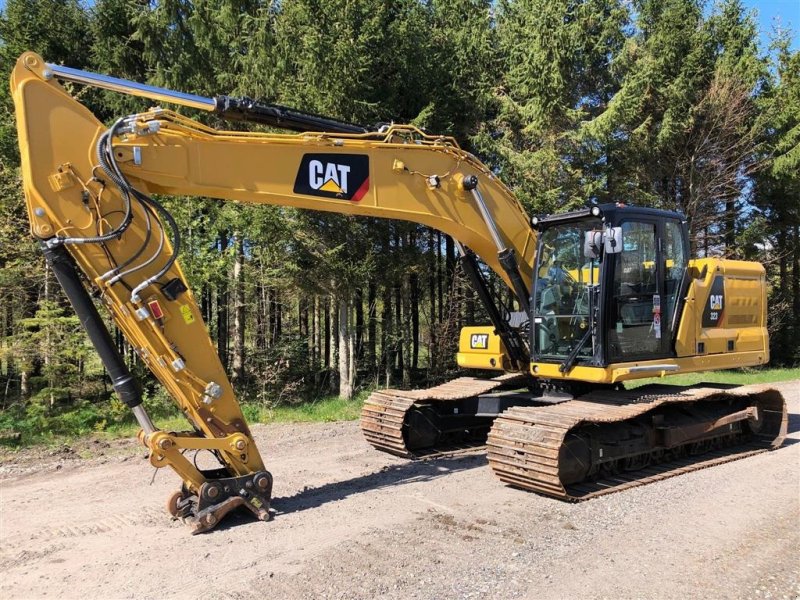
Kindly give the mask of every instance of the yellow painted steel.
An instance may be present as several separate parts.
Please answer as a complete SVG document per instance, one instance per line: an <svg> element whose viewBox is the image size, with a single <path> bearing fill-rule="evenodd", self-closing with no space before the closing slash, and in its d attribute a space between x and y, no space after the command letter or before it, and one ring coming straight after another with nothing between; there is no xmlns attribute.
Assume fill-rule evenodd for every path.
<svg viewBox="0 0 800 600"><path fill-rule="evenodd" d="M461 329L459 341L459 350L457 356L457 366L464 368L498 370L509 370L510 364L505 348L500 337L494 333L494 328L490 326L478 326L474 327L465 327Z"/></svg>
<svg viewBox="0 0 800 600"><path fill-rule="evenodd" d="M689 267L691 281L686 297L686 307L683 312L676 340L676 353L679 358L699 354L719 354L730 356L745 351L764 358L752 364L766 364L769 360L769 348L767 326L767 296L766 275L764 267L760 263L711 258L690 260ZM714 279L720 275L724 281L724 312L715 327L703 327L701 318L704 308L708 304ZM703 343L703 353L698 352L698 343ZM733 343L734 350L730 351L727 345ZM738 364L730 366L746 366Z"/></svg>
<svg viewBox="0 0 800 600"><path fill-rule="evenodd" d="M531 362L531 373L538 377L565 380L575 380L593 383L613 383L644 378L657 377L693 372L736 368L766 364L768 356L762 352L730 352L732 353L676 358L672 358L611 364L606 367L575 366L566 374L559 372L559 364L535 362Z"/></svg>
<svg viewBox="0 0 800 600"><path fill-rule="evenodd" d="M460 185L465 176L478 175L481 193L508 247L516 251L523 280L531 285L536 236L521 205L491 171L450 138L430 136L410 126L393 126L381 134L347 135L313 133L293 135L217 131L167 110L152 110L135 118L139 135L129 133L114 142L114 153L122 170L136 188L146 193L212 197L228 200L413 221L442 230L468 246L505 280L493 240L472 198ZM70 245L66 246L133 347L175 400L188 419L201 433L200 438L226 438L240 432L249 438L247 453L232 449L226 443L215 447L235 476L263 470L263 461L251 438L235 395L208 335L192 291L184 292L175 302L167 299L156 284L143 290L141 305L131 302L130 289L121 282L110 286L100 276L132 255L145 241L144 213L134 201L134 221L119 239L101 244ZM95 236L111 231L121 223L124 205L118 189L97 170L96 143L108 128L47 74L44 60L33 52L20 56L10 79L15 104L24 192L33 235L38 238ZM360 202L293 194L293 185L305 153L356 154L369 156L369 189ZM176 470L190 490L197 491L204 478L175 448L187 447L187 440L161 432L143 438L158 466L168 464ZM158 258L124 282L132 287L159 272L171 252L168 241ZM155 299L165 314L163 319L138 319L135 311ZM204 403L204 389L213 382L221 387L221 397ZM174 278L187 281L177 262L161 279L162 283ZM142 257L156 253L159 236L151 236ZM162 442L165 435L174 438L171 445Z"/></svg>
<svg viewBox="0 0 800 600"><path fill-rule="evenodd" d="M578 380L596 383L613 383L642 378L663 376L681 373L764 365L769 362L768 332L766 326L767 290L764 266L758 263L711 258L690 260L688 267L690 280L679 322L675 345L675 357L613 364L604 367L575 366L567 373L561 373L558 364L533 362L530 369L533 375L546 378ZM724 284L724 310L714 327L704 327L702 321L703 310L709 302L713 282L716 277L722 277Z"/></svg>

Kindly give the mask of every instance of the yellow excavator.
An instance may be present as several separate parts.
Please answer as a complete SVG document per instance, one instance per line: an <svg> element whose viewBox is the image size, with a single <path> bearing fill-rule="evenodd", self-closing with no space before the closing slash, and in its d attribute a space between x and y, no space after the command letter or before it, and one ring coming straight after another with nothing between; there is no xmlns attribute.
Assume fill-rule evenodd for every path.
<svg viewBox="0 0 800 600"><path fill-rule="evenodd" d="M241 506L267 521L273 485L177 260L180 249L180 229L157 195L199 196L410 221L441 230L454 238L462 267L489 315L490 325L462 329L457 364L495 377L463 377L429 390L379 390L364 405L360 428L375 448L408 458L446 452L476 444L485 445L492 470L507 484L560 498L578 500L780 446L787 430L786 402L776 390L757 386L645 386L626 392L623 382L640 378L768 363L765 269L760 264L713 258L690 259L686 222L679 213L614 204L594 205L572 213L529 218L510 190L488 168L449 137L429 135L409 125L366 127L243 98L199 97L48 63L31 51L20 56L11 77L21 155L24 192L32 231L98 353L121 400L133 410L153 467L172 467L183 485L168 501L169 513L188 522L194 533L210 530L231 510ZM223 119L252 122L292 131L284 134L216 130L163 107L124 117L107 127L62 86L63 82L102 88L216 114ZM112 341L94 302L104 305L137 354L169 392L192 428L187 432L160 430L145 413L139 388ZM487 286L487 268L498 274L514 296L513 306L500 303ZM183 453L210 450L220 462L218 469L200 470Z"/></svg>

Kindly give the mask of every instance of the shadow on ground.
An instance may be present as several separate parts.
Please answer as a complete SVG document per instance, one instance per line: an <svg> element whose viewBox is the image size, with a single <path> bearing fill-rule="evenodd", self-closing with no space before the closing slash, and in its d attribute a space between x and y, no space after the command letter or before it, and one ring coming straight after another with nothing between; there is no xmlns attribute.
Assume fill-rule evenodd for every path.
<svg viewBox="0 0 800 600"><path fill-rule="evenodd" d="M430 481L457 472L478 468L488 464L485 452L465 455L406 462L384 467L379 471L345 480L335 481L316 487L307 487L293 496L273 498L272 505L273 516L279 518L284 515L308 510L358 494L375 490L418 482ZM253 521L250 513L238 511L230 514L218 529L226 529ZM800 413L788 413L788 434L800 431ZM789 438L784 441L784 446L800 443L800 439Z"/></svg>
<svg viewBox="0 0 800 600"><path fill-rule="evenodd" d="M360 493L413 483L430 481L453 473L483 467L488 463L485 453L472 454L406 462L391 466L387 466L376 472L340 481L335 481L316 487L307 487L293 496L272 498L271 511L274 518L319 507ZM236 510L228 515L216 530L225 530L253 522L252 514L244 510Z"/></svg>
<svg viewBox="0 0 800 600"><path fill-rule="evenodd" d="M273 499L272 506L277 516L307 510L357 494L389 487L433 480L457 472L481 467L487 464L486 454L471 454L454 457L445 457L420 461L411 461L395 465L384 467L379 471L346 480L333 482L317 487L308 487L293 496Z"/></svg>
<svg viewBox="0 0 800 600"><path fill-rule="evenodd" d="M800 431L800 414L792 413L788 413L788 434L794 433Z"/></svg>

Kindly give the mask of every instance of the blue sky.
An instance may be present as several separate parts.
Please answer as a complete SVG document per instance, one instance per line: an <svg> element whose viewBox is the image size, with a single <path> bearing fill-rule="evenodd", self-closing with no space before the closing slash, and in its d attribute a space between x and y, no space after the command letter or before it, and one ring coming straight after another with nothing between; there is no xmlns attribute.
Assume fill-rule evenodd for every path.
<svg viewBox="0 0 800 600"><path fill-rule="evenodd" d="M769 38L774 26L778 24L785 28L791 29L794 33L792 46L794 50L800 50L800 0L742 0L745 7L756 10L762 48L766 50L769 43ZM0 10L5 8L6 0L0 0ZM709 6L713 4L713 0L708 0Z"/></svg>
<svg viewBox="0 0 800 600"><path fill-rule="evenodd" d="M782 27L793 30L793 50L800 50L800 0L742 0L745 6L756 11L762 46L765 50L769 43L769 38L774 26L778 24Z"/></svg>

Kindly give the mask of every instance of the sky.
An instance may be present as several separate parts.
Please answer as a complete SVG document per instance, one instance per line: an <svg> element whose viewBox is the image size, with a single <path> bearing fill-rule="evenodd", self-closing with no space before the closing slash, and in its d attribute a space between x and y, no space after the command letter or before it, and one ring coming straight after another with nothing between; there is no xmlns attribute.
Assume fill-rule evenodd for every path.
<svg viewBox="0 0 800 600"><path fill-rule="evenodd" d="M769 38L774 26L778 24L785 28L789 28L794 31L792 47L793 50L800 50L800 0L741 0L745 6L756 11L762 49L767 50L769 43ZM5 8L6 0L0 0L0 10ZM707 0L709 5L713 5L713 0ZM93 0L87 0L90 4Z"/></svg>
<svg viewBox="0 0 800 600"><path fill-rule="evenodd" d="M763 50L768 47L770 35L774 26L778 24L782 27L789 28L794 32L792 46L793 50L800 50L800 0L743 0L743 4L748 8L755 10L760 33L760 39Z"/></svg>

